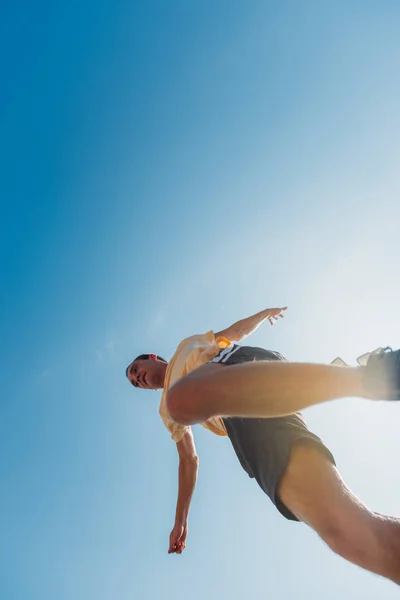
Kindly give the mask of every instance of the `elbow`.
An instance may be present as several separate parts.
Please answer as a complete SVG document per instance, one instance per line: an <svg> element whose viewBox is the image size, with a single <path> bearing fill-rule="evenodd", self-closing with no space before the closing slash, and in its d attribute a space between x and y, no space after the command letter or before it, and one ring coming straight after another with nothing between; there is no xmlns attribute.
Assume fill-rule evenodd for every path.
<svg viewBox="0 0 400 600"><path fill-rule="evenodd" d="M197 470L199 466L199 458L197 454L193 455L187 456L180 458L180 464L184 467L189 468L193 470Z"/></svg>

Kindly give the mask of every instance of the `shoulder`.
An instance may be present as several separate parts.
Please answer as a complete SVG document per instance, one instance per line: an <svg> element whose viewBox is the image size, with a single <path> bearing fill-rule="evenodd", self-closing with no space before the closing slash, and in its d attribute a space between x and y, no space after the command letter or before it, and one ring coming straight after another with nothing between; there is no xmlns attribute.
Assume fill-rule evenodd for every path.
<svg viewBox="0 0 400 600"><path fill-rule="evenodd" d="M200 334L196 334L188 337L181 341L177 348L177 352L182 349L188 346L195 345L195 346L202 345L207 345L215 343L215 333L211 330L207 332Z"/></svg>

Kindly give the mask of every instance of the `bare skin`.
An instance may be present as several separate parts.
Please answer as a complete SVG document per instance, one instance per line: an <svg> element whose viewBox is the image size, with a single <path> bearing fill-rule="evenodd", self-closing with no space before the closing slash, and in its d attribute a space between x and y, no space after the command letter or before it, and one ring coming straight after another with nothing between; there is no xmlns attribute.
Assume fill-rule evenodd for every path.
<svg viewBox="0 0 400 600"><path fill-rule="evenodd" d="M362 384L362 368L346 368L330 365L306 364L274 361L270 362L261 361L231 365L228 371L222 364L207 364L200 367L177 382L170 390L167 397L168 410L175 421L185 425L191 425L203 422L214 416L267 417L279 417L294 413L316 404L343 397L367 397Z"/></svg>
<svg viewBox="0 0 400 600"><path fill-rule="evenodd" d="M188 529L188 518L191 500L197 480L198 466L198 458L191 429L177 445L179 460L178 495L175 520L174 526L170 534L169 553L181 554L185 547ZM159 359L157 355L151 353L146 360L141 359L133 361L127 368L127 377L134 387L145 389L158 389L163 387L167 364ZM229 327L216 333L215 338L225 338L232 342L239 342L252 333L263 323L267 322L272 325L283 317L287 307L266 309L244 319L239 320Z"/></svg>
<svg viewBox="0 0 400 600"><path fill-rule="evenodd" d="M127 377L134 387L145 389L157 389L162 388L164 384L165 374L168 364L162 361L154 354L149 354L149 360L142 359L133 361L127 368ZM277 320L282 319L287 307L282 308L272 308L261 311L245 319L238 321L229 327L214 334L216 338L225 338L231 342L240 342L252 333L263 323L267 320L272 326Z"/></svg>
<svg viewBox="0 0 400 600"><path fill-rule="evenodd" d="M188 519L191 499L197 481L198 467L199 460L196 451L192 432L190 430L177 445L179 457L179 478L178 497L176 510L175 523L170 535L170 540L168 553L174 553L181 554L186 546L186 541L188 530Z"/></svg>
<svg viewBox="0 0 400 600"><path fill-rule="evenodd" d="M324 454L313 446L299 444L293 448L287 468L278 489L278 495L285 506L300 520L313 528L332 550L349 561L363 568L400 584L400 519L372 512L347 487L336 468Z"/></svg>
<svg viewBox="0 0 400 600"><path fill-rule="evenodd" d="M227 371L219 364L206 364L196 369L180 380L169 390L167 398L168 409L173 419L180 424L191 425L205 421L214 416L269 417L277 417L295 413L313 405L340 398L349 397L369 398L363 386L363 368L345 368L333 365L275 362L253 362L234 365ZM155 359L152 364L148 361L135 361L128 370L128 376L133 385L147 389L162 387L167 364L158 362L156 355L152 355ZM256 329L265 319L270 322L283 317L285 308L267 309L236 323L230 327L215 334L216 338L224 337L232 342L241 341Z"/></svg>
<svg viewBox="0 0 400 600"><path fill-rule="evenodd" d="M284 363L276 361L248 363L237 365L206 364L188 374L170 389L167 400L171 414L178 422L191 425L215 416L275 417L293 413L318 403L342 397L368 397L363 388L363 370L326 365ZM292 449L288 464L277 491L279 498L291 512L317 532L331 549L354 564L400 584L400 520L373 512L360 502L346 486L337 470L320 450L309 445L297 444ZM198 459L192 433L191 429L177 445L179 457L179 486L175 522L170 536L169 553L181 554L186 546L190 505L197 479ZM133 385L147 389L156 389L163 386L167 365L159 360L156 355L150 355L151 360L135 361L127 370L128 377ZM240 341L266 320L272 323L283 316L284 309L266 309L215 334L231 341Z"/></svg>

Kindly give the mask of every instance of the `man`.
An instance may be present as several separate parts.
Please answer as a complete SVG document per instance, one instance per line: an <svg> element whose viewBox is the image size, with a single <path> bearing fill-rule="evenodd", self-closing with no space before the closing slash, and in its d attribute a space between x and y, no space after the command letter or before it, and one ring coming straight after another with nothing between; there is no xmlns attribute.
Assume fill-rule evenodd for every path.
<svg viewBox="0 0 400 600"><path fill-rule="evenodd" d="M179 458L179 486L175 524L170 536L169 552L181 554L186 544L190 503L197 479L198 461L190 424L200 423L215 434L229 437L241 464L248 474L255 479L283 516L291 520L301 521L313 528L334 551L351 562L400 584L400 520L373 512L360 502L346 486L336 468L333 456L316 435L309 431L298 411L308 406L339 397L355 396L373 399L382 398L396 400L400 398L400 352L379 351L370 355L366 365L353 368L340 366L288 363L279 353L237 344L266 320L272 323L282 316L287 307L264 310L222 331L195 336L183 340L169 363L156 355L140 355L127 367L126 374L133 386L148 389L164 388L159 412L177 447Z"/></svg>

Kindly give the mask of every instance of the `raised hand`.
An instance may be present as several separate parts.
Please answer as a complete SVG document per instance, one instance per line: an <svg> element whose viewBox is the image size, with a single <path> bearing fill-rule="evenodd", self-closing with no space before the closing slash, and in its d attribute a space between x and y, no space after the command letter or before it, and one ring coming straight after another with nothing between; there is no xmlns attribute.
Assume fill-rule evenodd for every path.
<svg viewBox="0 0 400 600"><path fill-rule="evenodd" d="M282 307L284 308L276 308L266 309L265 314L266 312L266 317L271 325L273 325L275 321L279 319L284 317L284 313L287 309L287 307Z"/></svg>

